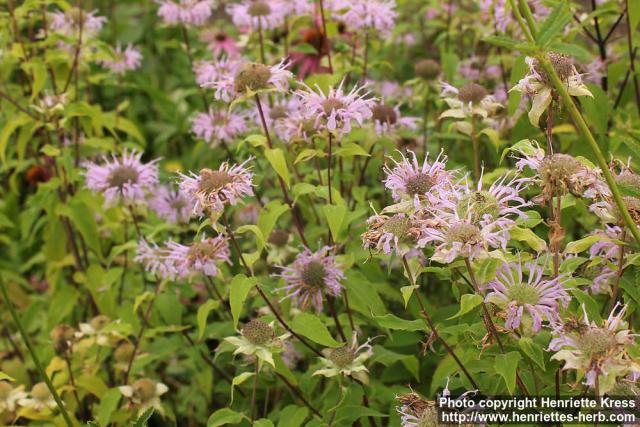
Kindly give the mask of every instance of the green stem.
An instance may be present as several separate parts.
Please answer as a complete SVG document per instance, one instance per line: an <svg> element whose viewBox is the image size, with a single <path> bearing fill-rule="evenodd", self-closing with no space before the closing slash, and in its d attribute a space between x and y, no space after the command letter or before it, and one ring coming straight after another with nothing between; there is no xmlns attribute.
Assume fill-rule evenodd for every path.
<svg viewBox="0 0 640 427"><path fill-rule="evenodd" d="M537 28L534 17L533 17L532 13L525 0L518 0L518 5L523 13L526 20L528 24L529 28L531 34L534 39L537 37Z"/></svg>
<svg viewBox="0 0 640 427"><path fill-rule="evenodd" d="M53 397L68 427L74 427L72 421L64 406L63 402L49 378L46 374L45 370L39 359L25 330L9 297L4 281L0 281L0 290L7 306L16 325L34 362L35 366Z"/></svg>
<svg viewBox="0 0 640 427"><path fill-rule="evenodd" d="M516 5L515 0L508 0L514 15L519 24L519 25L528 41L532 43L535 41L533 36L530 32L520 12L520 11ZM529 9L525 2L524 6L526 6L525 9Z"/></svg>

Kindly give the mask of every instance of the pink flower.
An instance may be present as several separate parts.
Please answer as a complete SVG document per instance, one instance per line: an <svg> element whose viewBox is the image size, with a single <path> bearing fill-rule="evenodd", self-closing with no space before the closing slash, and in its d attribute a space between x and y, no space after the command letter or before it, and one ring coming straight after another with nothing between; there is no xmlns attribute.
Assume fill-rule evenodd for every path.
<svg viewBox="0 0 640 427"><path fill-rule="evenodd" d="M193 211L193 201L178 191L166 186L158 186L154 192L153 196L149 200L148 206L155 211L156 215L170 223L188 223Z"/></svg>
<svg viewBox="0 0 640 427"><path fill-rule="evenodd" d="M144 266L145 270L164 279L173 279L177 273L172 261L168 259L169 252L166 247L160 247L154 243L150 243L143 239L138 242L137 254L133 261L140 263Z"/></svg>
<svg viewBox="0 0 640 427"><path fill-rule="evenodd" d="M244 113L232 112L226 109L215 111L212 106L208 113L200 113L196 115L192 122L192 130L195 135L209 143L216 145L219 141L226 142L230 142L238 135L247 131L246 121L246 117Z"/></svg>
<svg viewBox="0 0 640 427"><path fill-rule="evenodd" d="M225 74L220 74L215 80L211 80L200 84L203 88L215 88L214 98L228 102L245 93L247 89L254 91L266 89L274 89L278 92L282 93L287 91L289 87L289 80L292 76L291 72L287 70L289 63L282 60L276 65L272 66L256 63L246 63L238 65L233 71Z"/></svg>
<svg viewBox="0 0 640 427"><path fill-rule="evenodd" d="M218 170L202 169L198 175L192 172L188 175L181 174L180 191L192 200L194 204L194 212L201 210L221 211L225 204L235 205L246 196L253 196L252 182L253 174L250 169L245 167L245 164L251 160L251 158L239 165L230 166L227 162L223 163Z"/></svg>
<svg viewBox="0 0 640 427"><path fill-rule="evenodd" d="M240 50L234 38L233 38L223 31L204 31L200 37L201 41L207 43L207 46L212 53L216 57L226 54L229 58L234 58L240 56Z"/></svg>
<svg viewBox="0 0 640 427"><path fill-rule="evenodd" d="M227 6L226 11L232 18L234 24L243 31L256 30L271 30L279 27L284 24L284 18L288 10L278 1L252 0L244 0L239 3L231 4Z"/></svg>
<svg viewBox="0 0 640 427"><path fill-rule="evenodd" d="M170 240L167 244L168 253L167 258L174 266L178 277L182 278L186 278L195 274L200 273L206 276L213 277L217 276L219 272L217 264L221 260L231 265L229 244L225 235L219 235L214 238L203 237L201 241L195 242L188 246Z"/></svg>
<svg viewBox="0 0 640 427"><path fill-rule="evenodd" d="M200 26L206 23L212 13L210 0L180 0L176 2L172 0L155 0L161 6L158 10L158 15L162 18L165 23L170 25L181 24L188 26Z"/></svg>
<svg viewBox="0 0 640 427"><path fill-rule="evenodd" d="M301 110L301 102L296 98L291 98L279 97L274 100L273 105L266 104L262 105L262 108L266 122L269 128L274 127L278 136L282 138L281 134L276 126L276 124L287 118L290 115ZM253 119L258 127L262 127L261 117L258 109L256 106L252 112Z"/></svg>
<svg viewBox="0 0 640 427"><path fill-rule="evenodd" d="M367 98L369 92L361 93L363 87L354 86L350 92L345 94L342 89L344 82L344 78L337 88L332 88L325 94L320 87L316 85L317 92L302 82L305 90L297 90L294 94L301 99L305 116L313 119L316 130L326 130L339 136L345 135L351 131L353 121L362 126L363 122L372 117L372 109L375 104L375 98Z"/></svg>
<svg viewBox="0 0 640 427"><path fill-rule="evenodd" d="M394 27L397 14L395 10L396 4L394 0L353 0L346 11L340 18L350 29L378 32L381 37L388 37L391 33Z"/></svg>
<svg viewBox="0 0 640 427"><path fill-rule="evenodd" d="M384 181L385 187L392 192L392 196L395 202L405 199L419 199L424 198L426 194L442 186L446 186L451 184L451 174L445 169L447 157L441 154L437 157L433 163L429 163L427 155L421 165L418 161L416 154L408 150L409 158L400 152L403 159L399 162L392 158L391 159L396 165L392 168L386 165L382 168L386 176Z"/></svg>
<svg viewBox="0 0 640 427"><path fill-rule="evenodd" d="M140 67L142 58L142 55L139 50L131 45L128 45L123 51L119 44L114 50L113 60L104 60L99 62L105 67L109 69L114 73L122 75L128 70L134 70Z"/></svg>
<svg viewBox="0 0 640 427"><path fill-rule="evenodd" d="M73 7L64 12L58 11L48 14L50 31L59 33L69 37L75 37L79 34L80 24L82 25L82 35L83 39L91 38L95 37L107 21L107 17L96 16L97 10L89 12Z"/></svg>
<svg viewBox="0 0 640 427"><path fill-rule="evenodd" d="M235 74L242 63L234 59L223 58L212 61L199 61L194 64L193 70L196 77L196 81L201 87L229 77L227 76L230 74L235 75Z"/></svg>
<svg viewBox="0 0 640 427"><path fill-rule="evenodd" d="M343 288L340 281L345 277L332 254L333 247L326 246L314 253L306 247L296 258L291 267L278 266L282 272L276 276L285 280L284 290L288 293L284 298L295 298L302 309L313 305L318 313L322 310L324 295L327 294L337 298Z"/></svg>
<svg viewBox="0 0 640 427"><path fill-rule="evenodd" d="M544 268L532 262L525 265L528 269L528 277L525 283L523 276L523 266L522 261L502 265L496 274L496 278L488 284L491 291L486 298L486 302L492 302L506 311L505 327L511 329L519 328L524 318L532 321L532 332L540 331L544 319L555 323L559 318L558 312L560 303L566 308L572 299L563 285L567 278L566 276L544 279L543 276Z"/></svg>
<svg viewBox="0 0 640 427"><path fill-rule="evenodd" d="M104 194L106 207L120 202L127 204L137 204L145 202L145 193L154 189L158 182L158 176L157 159L145 164L140 161L142 154L134 151L129 152L125 149L121 157L112 155L111 159L104 157L104 163L100 165L92 162L85 163L86 169L84 173L87 187L93 191Z"/></svg>

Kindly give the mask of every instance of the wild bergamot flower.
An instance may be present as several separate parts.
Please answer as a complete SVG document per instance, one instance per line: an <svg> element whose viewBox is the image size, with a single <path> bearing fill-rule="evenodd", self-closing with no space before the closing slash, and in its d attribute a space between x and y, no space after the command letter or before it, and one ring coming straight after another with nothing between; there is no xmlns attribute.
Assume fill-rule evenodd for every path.
<svg viewBox="0 0 640 427"><path fill-rule="evenodd" d="M280 336L276 336L273 322L267 323L259 319L253 319L245 324L240 331L240 336L234 336L225 338L225 340L236 347L234 354L242 354L246 356L254 356L258 358L260 365L265 362L275 368L275 363L273 359L273 354L284 352L284 340L288 338L290 334L286 333Z"/></svg>
<svg viewBox="0 0 640 427"><path fill-rule="evenodd" d="M623 319L627 306L616 304L607 319L600 325L594 321L589 321L586 311L582 322L577 324L559 323L554 329L554 338L549 345L549 350L557 352L550 358L564 362L563 370L576 370L580 378L585 377L585 384L603 394L608 393L614 386L618 380L630 374L640 374L640 362L627 352L635 343L635 337Z"/></svg>
<svg viewBox="0 0 640 427"><path fill-rule="evenodd" d="M363 345L358 345L357 338L354 332L352 343L340 347L329 349L325 349L323 352L324 357L320 357L321 368L315 371L313 375L321 375L327 377L333 377L341 375L350 376L368 385L369 380L368 369L364 366L364 362L374 353L368 339Z"/></svg>
<svg viewBox="0 0 640 427"><path fill-rule="evenodd" d="M165 384L151 380L151 379L144 378L134 382L132 385L127 385L118 387L123 396L129 399L129 407L137 409L140 415L150 408L154 408L159 414L163 415L164 411L160 399L160 397L169 390Z"/></svg>
<svg viewBox="0 0 640 427"><path fill-rule="evenodd" d="M526 61L529 67L529 72L524 78L520 80L516 86L510 89L532 96L532 106L529 112L529 120L533 126L539 127L539 121L541 116L544 112L551 104L554 97L555 88L549 76L540 64L538 60L527 56ZM566 55L557 53L549 53L548 58L559 77L567 89L570 95L575 96L593 96L589 90L582 81L581 75L578 73L570 57Z"/></svg>

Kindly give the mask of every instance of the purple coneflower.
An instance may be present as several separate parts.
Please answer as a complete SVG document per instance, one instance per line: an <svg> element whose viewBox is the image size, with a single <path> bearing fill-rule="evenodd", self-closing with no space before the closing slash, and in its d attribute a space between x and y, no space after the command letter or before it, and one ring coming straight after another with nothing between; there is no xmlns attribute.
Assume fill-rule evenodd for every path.
<svg viewBox="0 0 640 427"><path fill-rule="evenodd" d="M162 18L165 23L170 25L181 24L188 26L200 26L206 23L212 13L210 0L180 0L176 2L172 0L155 0L161 6L158 10L158 15Z"/></svg>
<svg viewBox="0 0 640 427"><path fill-rule="evenodd" d="M202 87L215 89L214 98L228 102L250 91L255 92L262 90L274 89L278 92L282 93L287 91L289 87L289 80L292 76L291 72L287 70L289 63L282 59L277 65L269 66L259 63L248 62L240 65L233 72L221 74L217 80L211 81L201 84Z"/></svg>
<svg viewBox="0 0 640 427"><path fill-rule="evenodd" d="M302 309L312 305L319 313L323 307L323 300L325 293L335 298L339 295L343 287L340 283L344 276L332 253L333 247L326 246L314 253L306 247L296 258L290 267L278 266L282 271L276 276L283 278L286 284L282 289L286 290L287 294L285 298L296 298Z"/></svg>
<svg viewBox="0 0 640 427"><path fill-rule="evenodd" d="M393 106L380 102L375 105L372 109L372 117L376 134L380 136L396 132L401 129L407 129L416 130L418 118L414 117L403 117L400 112L400 108L398 105Z"/></svg>
<svg viewBox="0 0 640 427"><path fill-rule="evenodd" d="M354 120L360 127L364 121L372 117L372 109L375 104L375 98L367 98L369 92L362 93L363 87L354 86L351 91L345 94L343 90L344 78L337 88L331 87L326 94L316 85L317 92L302 82L305 90L297 90L294 94L302 100L305 117L314 118L314 125L317 130L326 130L339 136L350 133Z"/></svg>
<svg viewBox="0 0 640 427"><path fill-rule="evenodd" d="M197 137L201 138L210 144L215 145L219 142L231 142L238 135L247 131L246 120L246 116L242 113L229 111L228 109L215 110L211 107L208 113L200 113L195 116L192 122L192 130Z"/></svg>
<svg viewBox="0 0 640 427"><path fill-rule="evenodd" d="M395 10L396 4L394 0L356 0L348 3L350 4L344 14L339 19L346 24L348 28L355 30L368 31L372 31L378 34L382 37L388 37L391 33L395 26L395 20L397 13Z"/></svg>
<svg viewBox="0 0 640 427"><path fill-rule="evenodd" d="M630 374L640 373L640 365L637 359L626 351L635 344L635 336L622 319L627 307L616 304L609 316L600 327L595 321L589 321L586 310L582 321L559 323L554 330L554 336L549 345L549 351L558 351L550 359L564 362L563 370L573 369L585 376L585 384L594 389L602 395L611 390L615 385L617 380Z"/></svg>
<svg viewBox="0 0 640 427"><path fill-rule="evenodd" d="M200 273L206 276L214 277L218 275L219 270L217 263L221 261L231 264L229 244L225 235L218 235L217 237L211 238L203 237L201 241L197 241L187 246L170 240L167 244L168 253L167 258L174 266L178 277L185 278L197 273Z"/></svg>
<svg viewBox="0 0 640 427"><path fill-rule="evenodd" d="M256 30L270 30L275 29L283 25L285 16L287 11L281 3L277 1L257 0L244 0L239 3L231 4L227 6L226 11L232 18L234 24L243 31Z"/></svg>
<svg viewBox="0 0 640 427"><path fill-rule="evenodd" d="M253 175L249 167L244 166L252 159L250 158L241 164L232 166L225 162L220 166L218 170L207 169L203 169L197 174L190 172L189 175L181 174L180 190L186 195L194 201L194 211L210 209L213 211L218 211L222 210L225 204L235 205L244 197L253 195L253 185L252 181Z"/></svg>
<svg viewBox="0 0 640 427"><path fill-rule="evenodd" d="M397 201L405 199L423 199L425 195L433 190L451 183L451 174L445 169L446 165L447 157L440 153L433 163L429 163L428 153L421 165L415 153L408 150L409 158L402 154L402 160L399 162L392 158L390 159L396 164L392 169L386 164L383 169L386 176L384 183L386 188L391 191L393 199Z"/></svg>
<svg viewBox="0 0 640 427"><path fill-rule="evenodd" d="M158 182L158 174L157 159L145 164L141 162L142 153L134 151L129 152L125 149L120 157L112 155L111 159L103 157L104 163L100 165L92 162L85 163L86 169L84 173L87 187L92 190L103 194L106 206L113 205L121 201L126 204L137 204L145 202L146 192L154 189Z"/></svg>
<svg viewBox="0 0 640 427"><path fill-rule="evenodd" d="M113 59L100 61L101 64L113 72L121 75L130 70L134 70L140 67L142 59L142 55L139 50L131 45L129 45L123 50L119 44L114 50Z"/></svg>
<svg viewBox="0 0 640 427"><path fill-rule="evenodd" d="M541 328L543 320L553 322L558 319L558 310L560 303L566 308L570 302L571 298L563 286L566 276L544 279L544 268L533 262L524 265L528 268L528 279L524 281L522 261L504 264L496 273L496 278L487 284L491 291L486 298L486 302L492 302L506 311L505 327L509 329L517 329L523 322L523 316L527 321L523 324L529 326L528 317L533 321L532 332L538 332Z"/></svg>
<svg viewBox="0 0 640 427"><path fill-rule="evenodd" d="M178 191L167 186L158 186L154 192L153 196L149 200L148 204L151 209L155 211L156 215L170 223L188 223L193 211L193 201Z"/></svg>

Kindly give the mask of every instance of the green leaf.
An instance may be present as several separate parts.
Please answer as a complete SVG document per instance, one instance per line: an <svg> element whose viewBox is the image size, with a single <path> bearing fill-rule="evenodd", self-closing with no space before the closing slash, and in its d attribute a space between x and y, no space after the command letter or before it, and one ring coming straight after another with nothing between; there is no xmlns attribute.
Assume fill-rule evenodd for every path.
<svg viewBox="0 0 640 427"><path fill-rule="evenodd" d="M106 426L110 423L111 415L118 409L118 405L122 396L120 390L116 388L112 388L107 391L102 397L99 404L96 415L97 421L100 426Z"/></svg>
<svg viewBox="0 0 640 427"><path fill-rule="evenodd" d="M154 413L154 409L155 408L151 407L138 417L134 424L134 427L146 427L149 420L153 414Z"/></svg>
<svg viewBox="0 0 640 427"><path fill-rule="evenodd" d="M267 159L273 168L277 173L283 180L287 187L291 186L290 185L290 177L286 160L283 152L280 148L276 148L272 149L268 148L265 151L265 155Z"/></svg>
<svg viewBox="0 0 640 427"><path fill-rule="evenodd" d="M41 149L40 151L47 156L52 157L56 157L60 155L61 153L60 149L50 144L45 144Z"/></svg>
<svg viewBox="0 0 640 427"><path fill-rule="evenodd" d="M237 274L232 280L230 284L230 295L229 299L234 325L236 328L245 301L249 292L257 283L257 278L251 276L250 278L243 274Z"/></svg>
<svg viewBox="0 0 640 427"><path fill-rule="evenodd" d="M506 354L497 355L495 359L495 369L498 374L502 376L507 386L509 392L512 396L515 392L516 378L516 374L519 362L522 358L519 352L514 351Z"/></svg>
<svg viewBox="0 0 640 427"><path fill-rule="evenodd" d="M518 340L518 344L523 352L540 367L543 371L545 370L544 353L543 349L529 337L522 337Z"/></svg>
<svg viewBox="0 0 640 427"><path fill-rule="evenodd" d="M584 96L579 98L581 104L587 117L589 123L592 124L600 135L605 135L608 130L608 124L610 112L609 98L599 85L588 83L587 85L594 97Z"/></svg>
<svg viewBox="0 0 640 427"><path fill-rule="evenodd" d="M566 1L560 1L558 4L543 23L537 35L536 43L541 47L546 47L557 39L562 33L572 18L572 15Z"/></svg>
<svg viewBox="0 0 640 427"><path fill-rule="evenodd" d="M604 240L610 240L603 236L591 235L593 236L588 236L584 238L568 243L565 249L565 253L573 254L582 252L588 249L597 242Z"/></svg>
<svg viewBox="0 0 640 427"><path fill-rule="evenodd" d="M300 427L305 420L308 416L309 411L306 407L302 407L295 405L287 405L280 413L279 419L277 427Z"/></svg>
<svg viewBox="0 0 640 427"><path fill-rule="evenodd" d="M419 285L411 285L407 286L404 286L400 288L401 293L404 303L404 307L406 308L412 295L414 291L414 290L419 289Z"/></svg>
<svg viewBox="0 0 640 427"><path fill-rule="evenodd" d="M223 408L213 413L209 418L207 422L207 427L215 427L230 424L236 424L240 423L244 419L246 419L246 416L242 414L232 410L228 408Z"/></svg>
<svg viewBox="0 0 640 427"><path fill-rule="evenodd" d="M469 312L482 303L483 299L482 296L475 294L464 294L461 298L459 312L447 319L450 320L461 316Z"/></svg>
<svg viewBox="0 0 640 427"><path fill-rule="evenodd" d="M518 241L522 241L537 252L542 252L547 249L547 245L545 241L539 237L530 229L525 229L515 226L510 231L510 235L511 239Z"/></svg>
<svg viewBox="0 0 640 427"><path fill-rule="evenodd" d="M17 129L33 120L26 114L20 112L17 117L11 120L7 120L0 132L0 159L4 164L6 153L6 148L10 137L16 129Z"/></svg>
<svg viewBox="0 0 640 427"><path fill-rule="evenodd" d="M346 206L340 205L324 205L323 210L332 236L334 241L338 241L340 236L340 232L342 228L347 210Z"/></svg>
<svg viewBox="0 0 640 427"><path fill-rule="evenodd" d="M333 338L324 324L317 316L309 313L300 313L292 320L290 325L293 331L308 338L317 343L327 347L338 347L342 345Z"/></svg>
<svg viewBox="0 0 640 427"><path fill-rule="evenodd" d="M272 421L268 419L264 418L258 420L256 420L253 425L253 426L260 427L274 427L274 425Z"/></svg>
<svg viewBox="0 0 640 427"><path fill-rule="evenodd" d="M342 144L340 148L335 151L335 154L340 157L344 157L363 156L369 157L370 156L360 145L353 143L349 142L349 143Z"/></svg>
<svg viewBox="0 0 640 427"><path fill-rule="evenodd" d="M246 381L248 379L255 375L255 373L253 372L244 372L234 377L231 384L230 399L230 404L232 404L234 399L234 390L236 386L240 385Z"/></svg>
<svg viewBox="0 0 640 427"><path fill-rule="evenodd" d="M421 331L425 330L425 324L420 320L406 320L398 317L393 314L389 313L382 316L374 316L374 318L380 327L387 329L397 330L414 331Z"/></svg>
<svg viewBox="0 0 640 427"><path fill-rule="evenodd" d="M630 29L631 32L634 33L637 27L640 22L640 2L634 0L627 2L628 9L627 12L629 17Z"/></svg>
<svg viewBox="0 0 640 427"><path fill-rule="evenodd" d="M590 320L598 322L601 322L600 307L597 301L591 296L587 293L579 289L571 289L570 291L578 301L580 305L584 307ZM581 313L582 309L580 308L579 312Z"/></svg>
<svg viewBox="0 0 640 427"><path fill-rule="evenodd" d="M148 300L150 301L154 299L155 295L152 291L147 291L135 297L133 309L135 313L136 312L142 303Z"/></svg>
<svg viewBox="0 0 640 427"><path fill-rule="evenodd" d="M0 380L13 381L15 381L16 380L7 374L1 371L0 372Z"/></svg>
<svg viewBox="0 0 640 427"><path fill-rule="evenodd" d="M197 309L197 316L198 334L197 339L201 340L204 334L207 318L211 311L217 309L220 305L219 301L209 299Z"/></svg>

